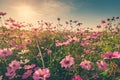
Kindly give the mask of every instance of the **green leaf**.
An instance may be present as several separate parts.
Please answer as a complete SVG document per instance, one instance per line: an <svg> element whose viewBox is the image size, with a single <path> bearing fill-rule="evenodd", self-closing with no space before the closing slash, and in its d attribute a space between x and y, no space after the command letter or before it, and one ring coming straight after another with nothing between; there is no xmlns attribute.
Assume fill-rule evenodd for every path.
<svg viewBox="0 0 120 80"><path fill-rule="evenodd" d="M105 71L101 73L103 76L107 76L108 74L108 70Z"/></svg>

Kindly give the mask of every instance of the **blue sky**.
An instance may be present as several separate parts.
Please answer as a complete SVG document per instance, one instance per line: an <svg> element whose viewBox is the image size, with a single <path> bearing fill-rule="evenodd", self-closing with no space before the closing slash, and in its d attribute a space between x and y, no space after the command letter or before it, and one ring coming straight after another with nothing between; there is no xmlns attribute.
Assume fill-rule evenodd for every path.
<svg viewBox="0 0 120 80"><path fill-rule="evenodd" d="M110 18L114 16L120 16L120 0L0 0L0 11L4 11L8 13L7 16L8 17L10 16L16 19L17 20L34 22L33 21L41 20L41 19L55 22L57 17L63 18L61 19L64 21L72 19L75 20L80 20L78 21L83 22L84 26L89 27L94 27L98 24L99 24L101 20L108 18Z"/></svg>
<svg viewBox="0 0 120 80"><path fill-rule="evenodd" d="M98 15L102 16L106 16L109 15L110 16L119 15L120 13L120 0L72 0L75 6L79 6L75 8L78 8L75 10L79 10L77 12L79 13L84 12L82 13L87 13L87 12L91 14L94 14L100 16ZM82 4L80 3L83 3L82 7L78 5Z"/></svg>

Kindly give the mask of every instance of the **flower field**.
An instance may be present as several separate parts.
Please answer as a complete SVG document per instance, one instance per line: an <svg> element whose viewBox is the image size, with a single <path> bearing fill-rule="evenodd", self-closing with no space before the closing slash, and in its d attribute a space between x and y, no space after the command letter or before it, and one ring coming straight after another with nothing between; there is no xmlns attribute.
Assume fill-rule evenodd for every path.
<svg viewBox="0 0 120 80"><path fill-rule="evenodd" d="M80 25L84 24L77 21L72 20L65 22L65 26L61 24L61 19L59 18L57 19L58 23L54 28L51 23L42 21L38 21L38 26L37 28L33 28L32 24L27 24L15 21L15 20L11 18L6 19L3 17L7 14L3 12L0 12L0 26L1 24L0 31L0 80L120 80L120 21L119 17L115 17L101 21L101 24L97 26L97 30L95 31L91 31L91 29L82 29ZM64 26L66 27L62 29L64 30L60 30L58 29ZM30 30L26 30L29 26Z"/></svg>

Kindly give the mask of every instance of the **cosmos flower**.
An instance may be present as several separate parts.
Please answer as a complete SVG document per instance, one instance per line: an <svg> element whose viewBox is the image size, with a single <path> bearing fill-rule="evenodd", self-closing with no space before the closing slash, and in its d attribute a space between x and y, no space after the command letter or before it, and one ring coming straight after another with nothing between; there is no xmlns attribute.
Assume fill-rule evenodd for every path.
<svg viewBox="0 0 120 80"><path fill-rule="evenodd" d="M22 75L22 79L26 79L32 74L32 70L28 70Z"/></svg>
<svg viewBox="0 0 120 80"><path fill-rule="evenodd" d="M107 70L108 68L108 64L106 62L102 61L98 61L96 62L99 70Z"/></svg>
<svg viewBox="0 0 120 80"><path fill-rule="evenodd" d="M71 43L74 39L70 37L67 41L67 42Z"/></svg>
<svg viewBox="0 0 120 80"><path fill-rule="evenodd" d="M66 41L62 43L65 47L66 46L70 44L70 41Z"/></svg>
<svg viewBox="0 0 120 80"><path fill-rule="evenodd" d="M60 63L61 65L61 67L70 68L74 63L74 58L69 55L67 56L63 59L62 60Z"/></svg>
<svg viewBox="0 0 120 80"><path fill-rule="evenodd" d="M103 55L103 58L106 59L111 59L120 58L120 52L114 51L116 52L108 52Z"/></svg>
<svg viewBox="0 0 120 80"><path fill-rule="evenodd" d="M10 41L9 44L10 45L13 47L16 47L17 45L18 44L14 41Z"/></svg>
<svg viewBox="0 0 120 80"><path fill-rule="evenodd" d="M97 28L101 28L101 25L97 25Z"/></svg>
<svg viewBox="0 0 120 80"><path fill-rule="evenodd" d="M52 50L45 48L45 49L49 55L50 54L52 53Z"/></svg>
<svg viewBox="0 0 120 80"><path fill-rule="evenodd" d="M114 52L113 53L112 59L113 58L120 58L120 52L116 51Z"/></svg>
<svg viewBox="0 0 120 80"><path fill-rule="evenodd" d="M84 23L79 23L75 26L79 26L83 24Z"/></svg>
<svg viewBox="0 0 120 80"><path fill-rule="evenodd" d="M104 24L107 22L104 20L102 20L101 23Z"/></svg>
<svg viewBox="0 0 120 80"><path fill-rule="evenodd" d="M104 59L108 59L112 58L113 54L112 52L108 52L104 54L103 57Z"/></svg>
<svg viewBox="0 0 120 80"><path fill-rule="evenodd" d="M49 54L53 53L51 52L53 51L48 49L47 52Z"/></svg>
<svg viewBox="0 0 120 80"><path fill-rule="evenodd" d="M9 64L9 68L10 67L15 70L19 69L20 67L20 62L15 60L14 60Z"/></svg>
<svg viewBox="0 0 120 80"><path fill-rule="evenodd" d="M40 68L36 70L33 74L33 79L36 80L41 80L39 79L43 80L47 80L45 79L50 77L50 73L48 68L45 68L43 69Z"/></svg>
<svg viewBox="0 0 120 80"><path fill-rule="evenodd" d="M93 64L89 61L85 60L81 62L80 65L83 69L90 70L92 65Z"/></svg>
<svg viewBox="0 0 120 80"><path fill-rule="evenodd" d="M36 31L35 32L39 30L39 28L32 28L32 31Z"/></svg>
<svg viewBox="0 0 120 80"><path fill-rule="evenodd" d="M100 34L96 32L92 34L91 37L93 39L97 39L97 38L99 35Z"/></svg>
<svg viewBox="0 0 120 80"><path fill-rule="evenodd" d="M60 21L60 18L57 18L58 21Z"/></svg>
<svg viewBox="0 0 120 80"><path fill-rule="evenodd" d="M84 80L78 75L77 75L73 77L72 80Z"/></svg>
<svg viewBox="0 0 120 80"><path fill-rule="evenodd" d="M67 21L64 23L69 24L69 22Z"/></svg>
<svg viewBox="0 0 120 80"><path fill-rule="evenodd" d="M73 39L75 42L79 42L81 40L79 38L75 37L73 37Z"/></svg>
<svg viewBox="0 0 120 80"><path fill-rule="evenodd" d="M56 42L56 48L58 46L62 46L63 44L59 42Z"/></svg>
<svg viewBox="0 0 120 80"><path fill-rule="evenodd" d="M11 18L6 19L6 22L14 23L16 21L14 19L10 17Z"/></svg>
<svg viewBox="0 0 120 80"><path fill-rule="evenodd" d="M9 77L10 80L16 76L16 72L14 71L17 71L11 68L7 68L7 73L6 71L5 76Z"/></svg>
<svg viewBox="0 0 120 80"><path fill-rule="evenodd" d="M87 49L84 49L84 52L87 54L91 54L91 51Z"/></svg>
<svg viewBox="0 0 120 80"><path fill-rule="evenodd" d="M3 16L7 14L6 12L0 12L0 16Z"/></svg>
<svg viewBox="0 0 120 80"><path fill-rule="evenodd" d="M84 42L86 41L79 43L84 47L90 45L90 43L88 42Z"/></svg>
<svg viewBox="0 0 120 80"><path fill-rule="evenodd" d="M3 48L5 49L0 49L0 57L6 57L12 55L12 51L9 49Z"/></svg>
<svg viewBox="0 0 120 80"><path fill-rule="evenodd" d="M13 26L17 28L21 28L23 26L21 24L17 22L18 23L13 22L15 23L12 23L12 27Z"/></svg>

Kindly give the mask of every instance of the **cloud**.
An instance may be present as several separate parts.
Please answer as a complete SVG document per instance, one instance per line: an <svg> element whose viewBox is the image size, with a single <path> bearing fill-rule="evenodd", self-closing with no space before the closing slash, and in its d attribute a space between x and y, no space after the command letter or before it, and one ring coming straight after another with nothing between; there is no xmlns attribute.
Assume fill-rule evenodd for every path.
<svg viewBox="0 0 120 80"><path fill-rule="evenodd" d="M41 15L41 17L58 17L62 15L62 16L67 15L70 13L71 13L71 12L73 8L73 6L67 4L59 1L57 0L39 0L41 1L36 0L32 1L32 0L31 1L30 5L35 8L33 9L39 14L37 15Z"/></svg>
<svg viewBox="0 0 120 80"><path fill-rule="evenodd" d="M62 17L62 16L64 17L69 15L69 14L73 11L71 10L75 8L70 4L64 3L64 1L56 0L8 0L10 1L6 0L1 0L0 2L3 2L1 3L0 4L2 7L3 8L7 11L8 11L8 13L14 17L19 17L16 13L17 10L16 10L19 6L19 8L25 5L31 7L31 8L34 13L32 16L33 17L34 15L34 19L36 17L42 19L54 19L58 17Z"/></svg>

